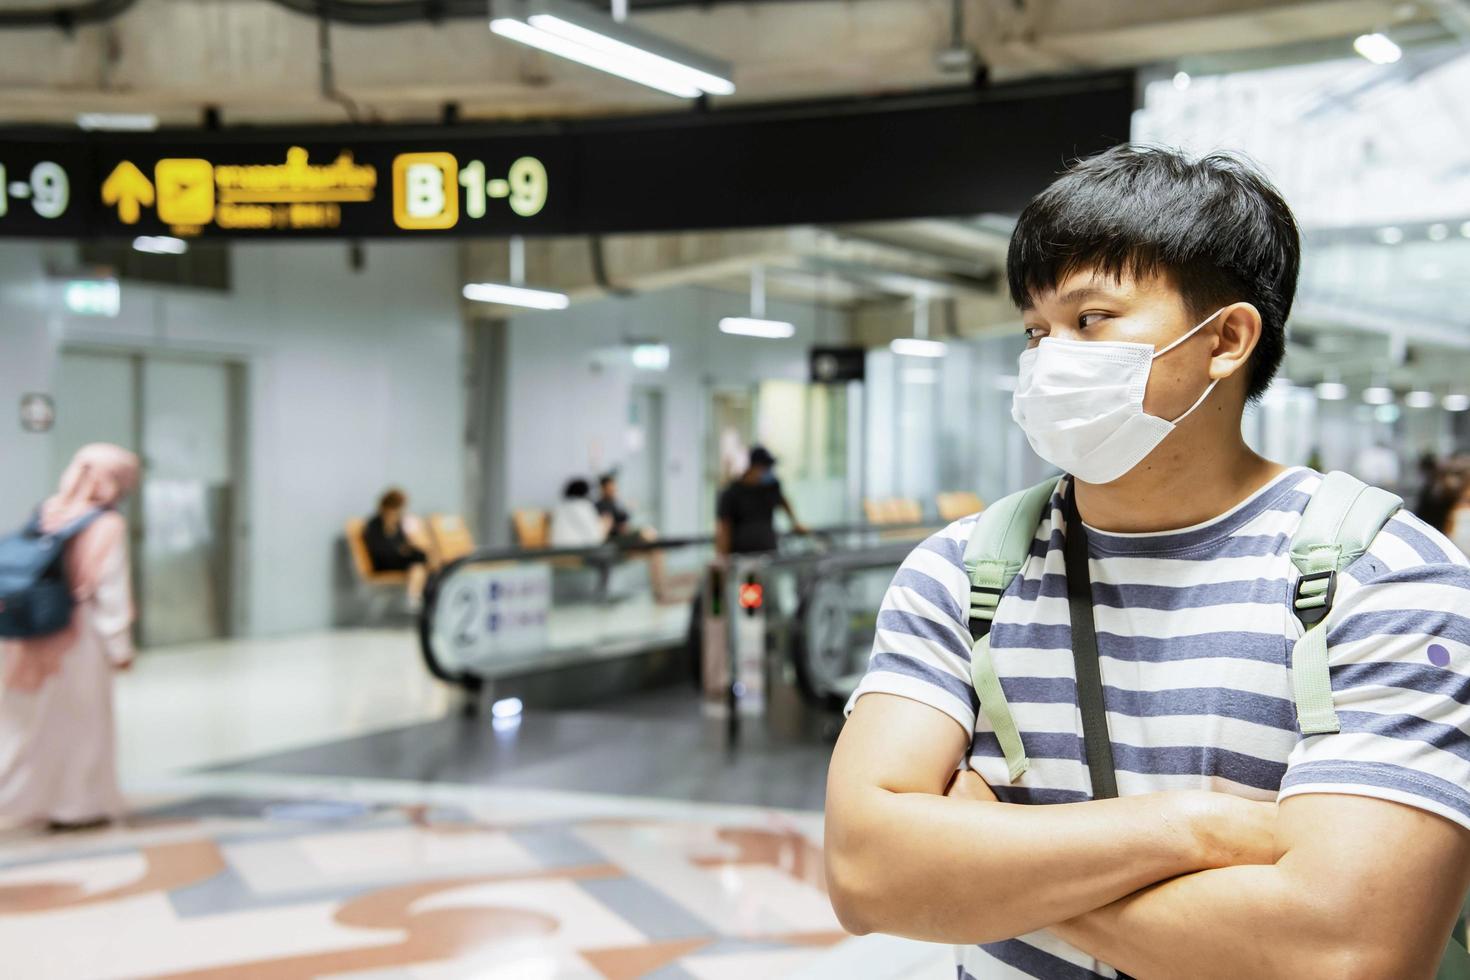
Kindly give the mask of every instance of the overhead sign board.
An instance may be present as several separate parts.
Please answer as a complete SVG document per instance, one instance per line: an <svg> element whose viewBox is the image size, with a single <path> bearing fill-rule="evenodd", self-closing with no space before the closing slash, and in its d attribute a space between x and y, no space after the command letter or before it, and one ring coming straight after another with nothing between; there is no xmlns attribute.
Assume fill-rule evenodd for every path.
<svg viewBox="0 0 1470 980"><path fill-rule="evenodd" d="M838 383L865 380L865 372L867 349L859 346L818 346L812 348L809 355L810 375L813 383Z"/></svg>
<svg viewBox="0 0 1470 980"><path fill-rule="evenodd" d="M0 236L115 237L150 235L253 238L572 234L761 226L1016 211L1070 159L1127 139L1134 93L1131 75L1109 75L890 99L507 127L333 127L114 134L61 131L0 132Z"/></svg>

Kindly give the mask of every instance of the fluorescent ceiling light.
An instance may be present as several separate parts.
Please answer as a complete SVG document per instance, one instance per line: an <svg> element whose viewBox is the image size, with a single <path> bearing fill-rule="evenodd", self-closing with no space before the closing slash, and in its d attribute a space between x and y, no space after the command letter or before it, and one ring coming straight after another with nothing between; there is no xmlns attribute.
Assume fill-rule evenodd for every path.
<svg viewBox="0 0 1470 980"><path fill-rule="evenodd" d="M1344 400L1348 394L1348 389L1346 385L1339 382L1322 382L1316 386L1316 394L1319 399L1329 401Z"/></svg>
<svg viewBox="0 0 1470 980"><path fill-rule="evenodd" d="M1185 91L1190 87L1191 81L1191 77L1185 71L1178 71L1173 77L1173 85L1176 90L1181 91Z"/></svg>
<svg viewBox="0 0 1470 980"><path fill-rule="evenodd" d="M1438 400L1432 392L1424 390L1413 390L1406 395L1404 402L1407 407L1419 409L1430 408L1434 406Z"/></svg>
<svg viewBox="0 0 1470 980"><path fill-rule="evenodd" d="M158 129L159 121L157 115L142 113L112 113L97 112L93 113L81 113L76 117L77 125L82 129L92 131L150 131Z"/></svg>
<svg viewBox="0 0 1470 980"><path fill-rule="evenodd" d="M699 53L674 42L615 19L587 6L552 0L498 0L492 6L491 30L498 35L681 98L697 98L703 94L728 95L735 91L729 64Z"/></svg>
<svg viewBox="0 0 1470 980"><path fill-rule="evenodd" d="M1402 229L1392 226L1388 226L1378 230L1376 236L1380 242L1390 245L1395 245L1402 242L1404 235Z"/></svg>
<svg viewBox="0 0 1470 980"><path fill-rule="evenodd" d="M1391 424L1397 421L1402 413L1398 405L1392 404L1382 404L1373 409L1374 418L1378 421L1387 424Z"/></svg>
<svg viewBox="0 0 1470 980"><path fill-rule="evenodd" d="M1462 237L1470 238L1470 221L1465 221L1460 226L1460 233Z"/></svg>
<svg viewBox="0 0 1470 980"><path fill-rule="evenodd" d="M788 322L748 317L725 317L718 322L720 331L727 334L773 339L785 339L794 336L795 332L794 324Z"/></svg>
<svg viewBox="0 0 1470 980"><path fill-rule="evenodd" d="M584 46L628 63L642 66L649 72L678 80L683 80L698 90L715 95L729 95L734 93L736 87L729 79L681 63L584 27L552 14L534 14L528 19L531 26L547 33Z"/></svg>
<svg viewBox="0 0 1470 980"><path fill-rule="evenodd" d="M1394 400L1394 394L1391 389L1380 386L1373 386L1364 390L1362 394L1363 401L1370 405L1384 405L1391 404Z"/></svg>
<svg viewBox="0 0 1470 980"><path fill-rule="evenodd" d="M944 342L914 338L899 338L891 341L890 348L896 354L921 357L935 358L944 357L947 352L947 346Z"/></svg>
<svg viewBox="0 0 1470 980"><path fill-rule="evenodd" d="M188 243L180 238L168 236L141 236L134 239L133 248L137 251L149 254L165 255L182 255L188 251Z"/></svg>
<svg viewBox="0 0 1470 980"><path fill-rule="evenodd" d="M1447 225L1443 223L1434 223L1427 228L1427 237L1432 241L1443 241L1448 238L1449 233L1449 229Z"/></svg>
<svg viewBox="0 0 1470 980"><path fill-rule="evenodd" d="M1462 394L1447 394L1442 401L1442 406L1446 411L1455 412L1462 412L1470 409L1470 395Z"/></svg>
<svg viewBox="0 0 1470 980"><path fill-rule="evenodd" d="M1385 35L1377 32L1358 36L1353 43L1354 50L1360 55L1374 64L1384 65L1396 62L1401 58L1402 52L1399 46Z"/></svg>
<svg viewBox="0 0 1470 980"><path fill-rule="evenodd" d="M520 21L503 18L491 22L491 30L502 36L576 62L679 97L696 98L701 94L698 88L683 81L647 71L641 66L620 61L616 58L545 32Z"/></svg>
<svg viewBox="0 0 1470 980"><path fill-rule="evenodd" d="M671 359L670 347L666 344L638 344L632 347L631 356L631 361L634 367L641 370L660 371L668 370Z"/></svg>
<svg viewBox="0 0 1470 980"><path fill-rule="evenodd" d="M560 310L569 307L569 299L566 293L493 283L472 283L464 286L462 292L465 298L472 301L524 307L543 310Z"/></svg>

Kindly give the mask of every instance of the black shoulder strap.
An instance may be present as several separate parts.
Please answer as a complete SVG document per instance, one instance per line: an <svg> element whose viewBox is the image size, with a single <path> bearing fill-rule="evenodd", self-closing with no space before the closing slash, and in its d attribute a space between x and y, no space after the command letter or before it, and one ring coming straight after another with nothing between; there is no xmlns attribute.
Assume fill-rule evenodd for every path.
<svg viewBox="0 0 1470 980"><path fill-rule="evenodd" d="M1064 553L1074 660L1079 705L1083 724L1084 744L1094 799L1117 797L1116 778L1101 681L1088 560L1087 537L1075 503L1075 479L1068 490L1065 516L1066 526Z"/></svg>

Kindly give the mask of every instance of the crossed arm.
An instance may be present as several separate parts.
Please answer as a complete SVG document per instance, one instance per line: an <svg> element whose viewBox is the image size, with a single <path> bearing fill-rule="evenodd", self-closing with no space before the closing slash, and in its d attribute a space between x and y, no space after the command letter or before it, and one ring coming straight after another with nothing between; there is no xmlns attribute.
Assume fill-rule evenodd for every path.
<svg viewBox="0 0 1470 980"><path fill-rule="evenodd" d="M834 907L847 929L961 944L998 941L1042 928L1140 980L1164 977L1431 978L1470 877L1470 833L1443 818L1403 805L1357 796L1316 794L1287 798L1279 807L1218 793L1177 791L1039 808L998 803L980 778L969 773L958 787L949 784L969 737L951 718L924 704L872 693L859 700L834 753L828 786L826 870Z"/></svg>

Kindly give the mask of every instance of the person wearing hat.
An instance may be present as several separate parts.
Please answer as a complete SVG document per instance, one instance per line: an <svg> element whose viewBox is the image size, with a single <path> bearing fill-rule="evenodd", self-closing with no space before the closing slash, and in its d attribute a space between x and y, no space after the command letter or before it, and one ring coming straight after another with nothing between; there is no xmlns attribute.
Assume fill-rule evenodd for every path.
<svg viewBox="0 0 1470 980"><path fill-rule="evenodd" d="M778 545L773 517L777 509L785 511L796 533L805 533L806 529L799 521L784 494L774 471L777 460L764 446L754 446L750 452L747 470L721 493L717 506L716 550L720 555L774 551Z"/></svg>

